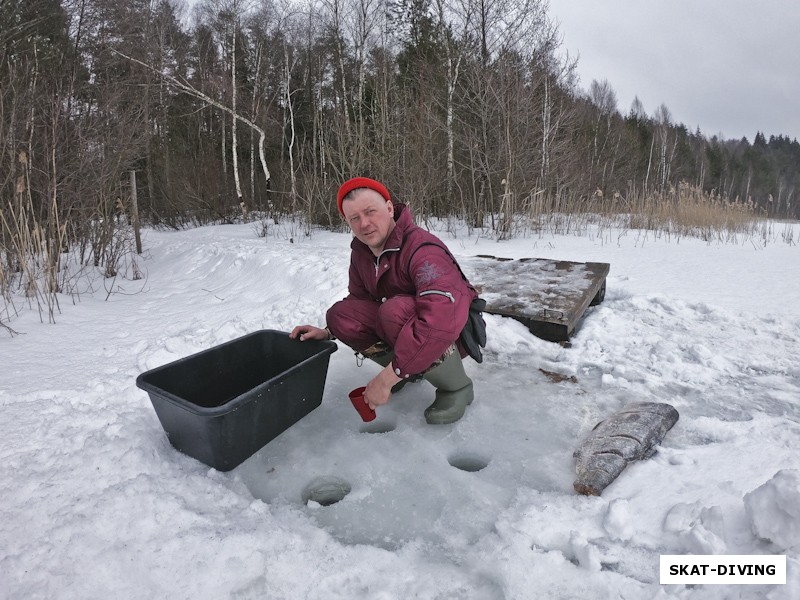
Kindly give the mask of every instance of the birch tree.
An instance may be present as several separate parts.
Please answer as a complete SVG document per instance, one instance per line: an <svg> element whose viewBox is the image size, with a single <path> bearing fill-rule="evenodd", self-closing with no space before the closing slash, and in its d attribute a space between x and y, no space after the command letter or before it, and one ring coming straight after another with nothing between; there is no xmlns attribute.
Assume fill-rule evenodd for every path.
<svg viewBox="0 0 800 600"><path fill-rule="evenodd" d="M616 154L616 148L611 151L611 156L607 155L609 142L614 146L612 127L612 118L617 112L617 99L616 94L608 81L604 79L600 82L594 79L590 85L588 94L589 100L596 110L596 115L593 125L591 147L589 159L589 185L596 186L601 190L605 187L606 177L612 175L608 171L613 171L613 164ZM618 148L620 137L618 133L616 144Z"/></svg>
<svg viewBox="0 0 800 600"><path fill-rule="evenodd" d="M659 185L662 190L666 187L670 178L672 163L677 145L677 137L671 132L672 118L671 113L665 104L661 104L656 110L654 117L656 124L656 135L654 138L654 144L657 140Z"/></svg>

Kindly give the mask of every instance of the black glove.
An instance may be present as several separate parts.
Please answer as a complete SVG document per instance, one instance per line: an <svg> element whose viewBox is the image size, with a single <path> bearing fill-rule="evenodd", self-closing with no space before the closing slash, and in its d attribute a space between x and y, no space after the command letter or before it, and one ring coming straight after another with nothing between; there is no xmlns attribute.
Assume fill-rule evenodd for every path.
<svg viewBox="0 0 800 600"><path fill-rule="evenodd" d="M486 304L485 300L477 297L470 305L467 322L460 335L460 338L467 352L476 362L481 363L483 359L482 355L481 348L485 347L487 339L486 334L486 324L482 317L482 312L485 308Z"/></svg>

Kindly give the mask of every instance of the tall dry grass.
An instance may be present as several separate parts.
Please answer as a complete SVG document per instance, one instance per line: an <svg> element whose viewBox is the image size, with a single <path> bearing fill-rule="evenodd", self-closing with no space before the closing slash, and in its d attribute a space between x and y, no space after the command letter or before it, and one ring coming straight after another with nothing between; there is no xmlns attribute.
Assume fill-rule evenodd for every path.
<svg viewBox="0 0 800 600"><path fill-rule="evenodd" d="M759 215L752 201L732 200L713 191L706 192L699 188L682 182L677 188L671 188L664 192L656 192L634 200L636 209L629 217L628 228L655 230L672 236L697 238L707 241L734 241L756 235L763 215Z"/></svg>
<svg viewBox="0 0 800 600"><path fill-rule="evenodd" d="M60 264L60 249L63 242L64 228L58 226L57 222L49 229L36 218L30 195L25 192L24 186L17 184L16 201L0 209L0 288L4 303L0 317L0 321L9 319L18 312L15 300L28 303L29 308L36 307L42 321L46 313L49 322L54 322L55 314L59 309L59 291L58 276Z"/></svg>
<svg viewBox="0 0 800 600"><path fill-rule="evenodd" d="M56 202L46 219L39 218L34 210L30 195L19 189L14 202L8 202L0 211L0 326L15 335L8 323L18 316L22 306L38 311L40 321L54 323L60 310L60 298L78 299L82 293L95 293L99 280L109 295L119 287L115 283L120 276L133 280L143 279L135 250L134 232L125 215L115 214L96 214L85 223L60 223L57 213Z"/></svg>
<svg viewBox="0 0 800 600"><path fill-rule="evenodd" d="M611 229L645 230L657 236L672 238L690 237L704 240L736 243L747 238L763 238L764 215L760 215L752 201L732 200L713 191L706 192L695 186L683 183L663 191L645 192L632 188L625 193L603 194L599 189L589 197L572 194L556 194L551 196L534 192L523 200L521 213L509 216L501 215L496 220L502 225L493 229L498 238L537 234L566 234L579 235ZM775 239L777 234L771 229L768 237Z"/></svg>

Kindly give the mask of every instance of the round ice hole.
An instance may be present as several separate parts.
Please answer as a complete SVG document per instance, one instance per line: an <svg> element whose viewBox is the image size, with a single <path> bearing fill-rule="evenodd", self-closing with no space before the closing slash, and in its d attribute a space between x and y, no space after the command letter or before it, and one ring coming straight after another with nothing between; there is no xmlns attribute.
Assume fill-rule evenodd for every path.
<svg viewBox="0 0 800 600"><path fill-rule="evenodd" d="M361 426L360 431L361 433L378 434L388 433L394 431L396 426L392 423L384 422L372 422Z"/></svg>
<svg viewBox="0 0 800 600"><path fill-rule="evenodd" d="M477 472L482 470L489 464L489 460L480 455L469 453L459 453L451 456L448 460L449 464L454 467L463 471L470 472Z"/></svg>
<svg viewBox="0 0 800 600"><path fill-rule="evenodd" d="M310 500L324 506L329 506L342 500L351 491L351 487L349 483L337 477L329 476L314 478L304 489L302 493L302 502L307 505Z"/></svg>

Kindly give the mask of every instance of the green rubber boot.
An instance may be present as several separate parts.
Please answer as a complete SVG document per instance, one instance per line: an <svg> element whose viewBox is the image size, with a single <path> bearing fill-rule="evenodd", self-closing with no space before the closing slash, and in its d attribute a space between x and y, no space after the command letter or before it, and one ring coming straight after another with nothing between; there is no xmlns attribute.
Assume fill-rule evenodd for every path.
<svg viewBox="0 0 800 600"><path fill-rule="evenodd" d="M430 382L436 389L435 401L424 412L427 424L449 424L457 421L463 416L467 406L474 400L473 381L466 375L460 355L457 351L451 354L438 366L423 374L423 378Z"/></svg>

